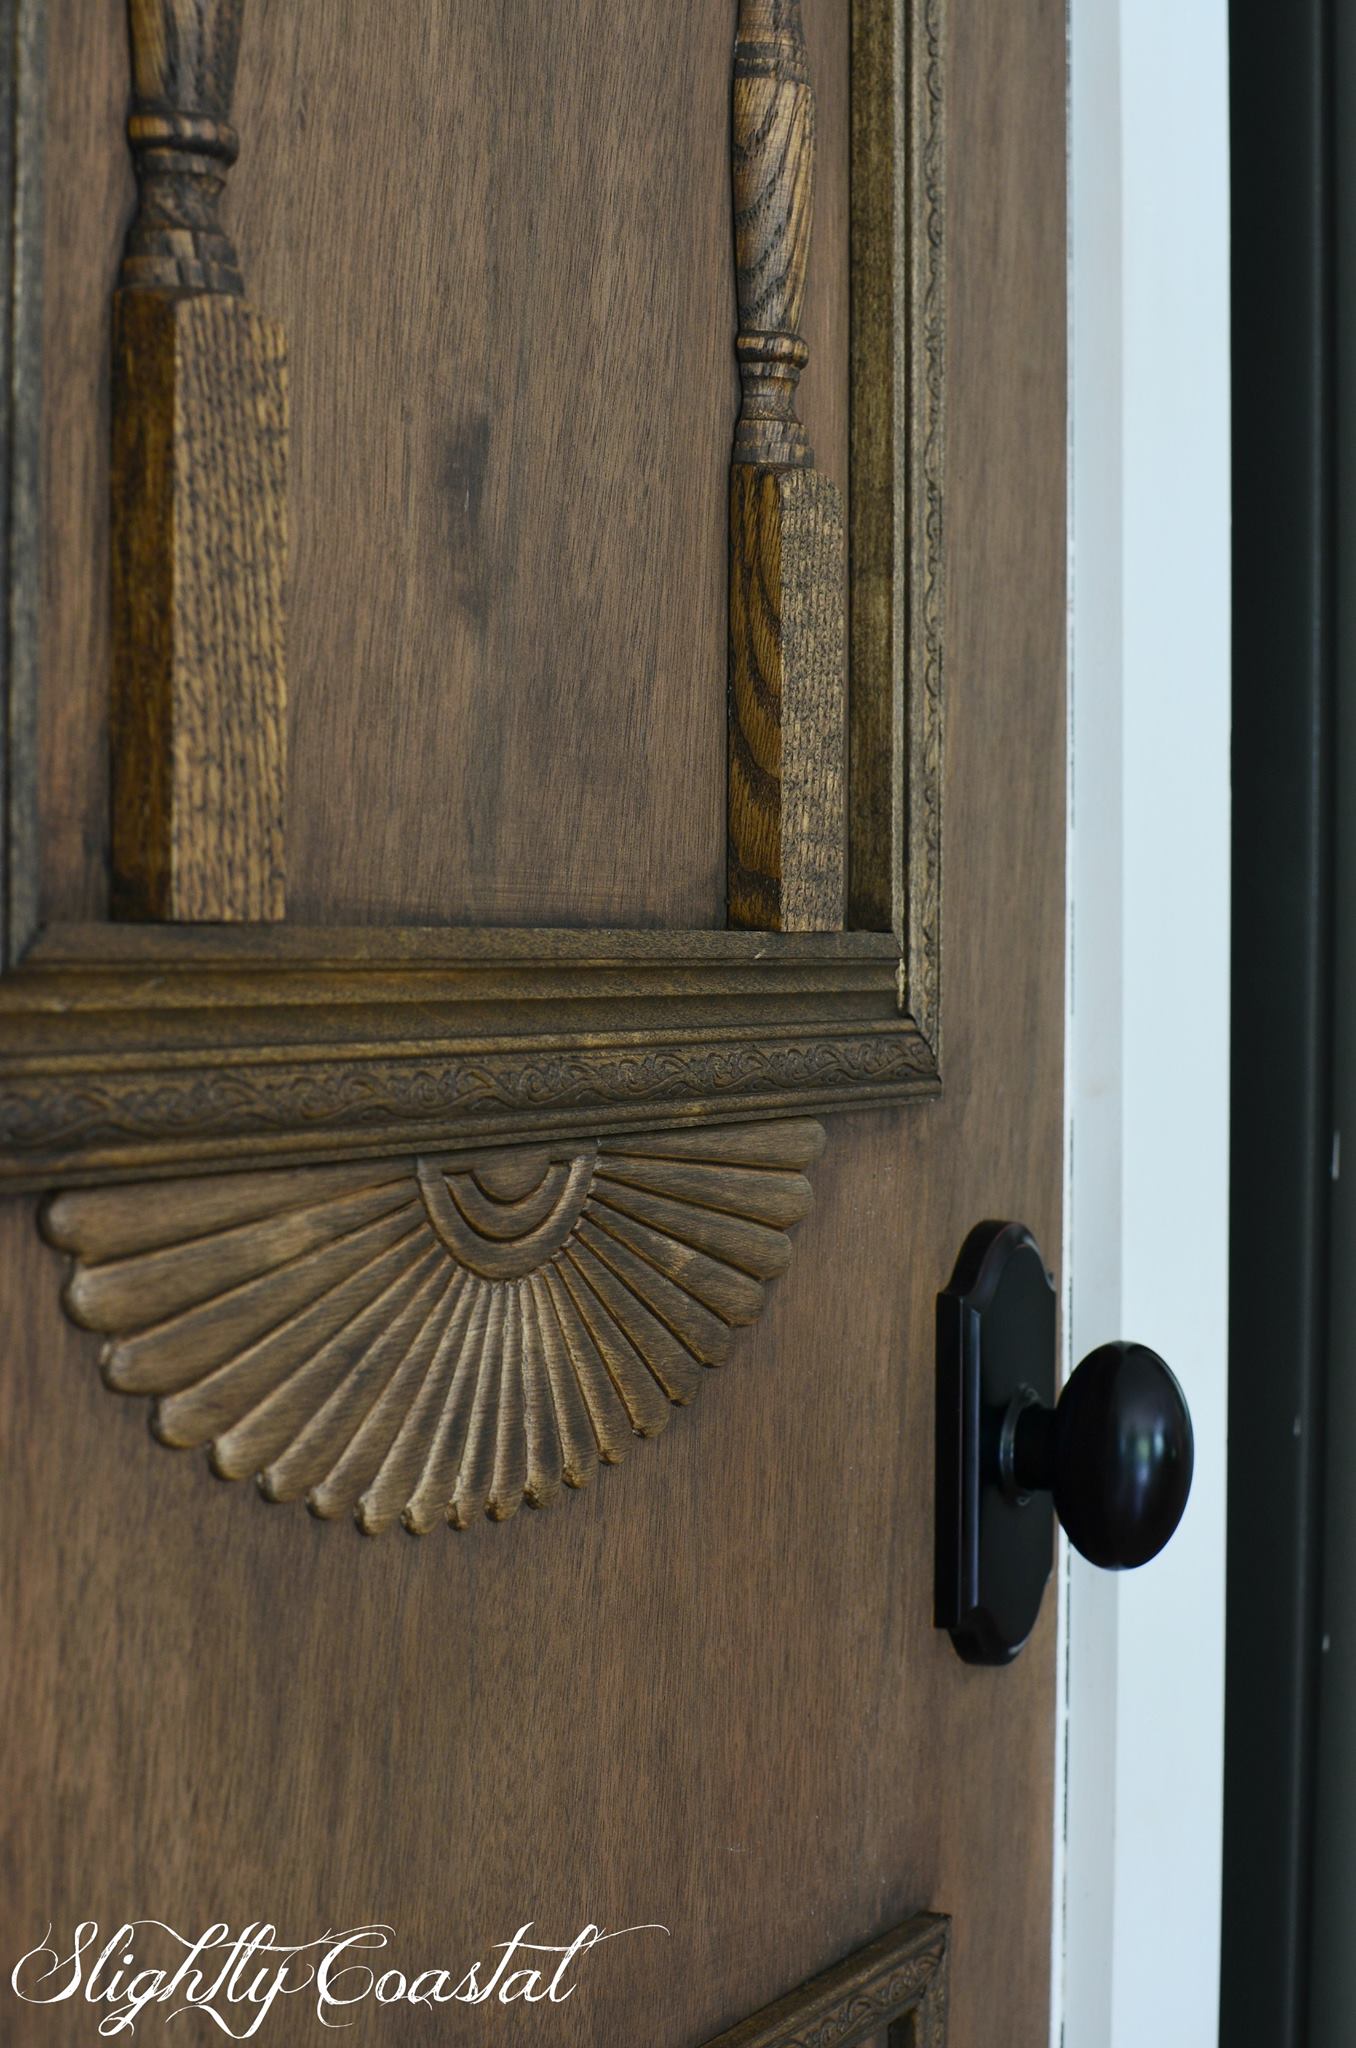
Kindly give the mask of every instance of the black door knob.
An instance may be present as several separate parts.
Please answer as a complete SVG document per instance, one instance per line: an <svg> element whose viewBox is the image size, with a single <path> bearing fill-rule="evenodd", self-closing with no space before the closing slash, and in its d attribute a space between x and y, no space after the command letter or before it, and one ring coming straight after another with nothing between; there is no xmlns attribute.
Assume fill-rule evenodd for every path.
<svg viewBox="0 0 1356 2048"><path fill-rule="evenodd" d="M1180 1385L1162 1359L1142 1345L1121 1342L1102 1346L1081 1362L1056 1404L1056 1296L1039 1247L1022 1224L991 1222L977 1226L966 1240L949 1285L938 1297L935 1617L967 1662L1005 1664L1019 1652L1036 1620L1052 1563L1056 1511L1074 1545L1096 1565L1117 1570L1142 1565L1161 1551L1181 1520L1191 1484L1194 1450L1190 1417Z"/></svg>
<svg viewBox="0 0 1356 2048"><path fill-rule="evenodd" d="M1181 1387L1162 1357L1143 1345L1118 1340L1095 1349L1076 1367L1052 1411L1034 1399L1021 1402L1000 1442L1001 1476L1021 1495L1047 1490L1071 1542L1092 1564L1108 1569L1135 1568L1160 1553L1181 1521L1191 1485L1194 1451L1191 1419Z"/></svg>

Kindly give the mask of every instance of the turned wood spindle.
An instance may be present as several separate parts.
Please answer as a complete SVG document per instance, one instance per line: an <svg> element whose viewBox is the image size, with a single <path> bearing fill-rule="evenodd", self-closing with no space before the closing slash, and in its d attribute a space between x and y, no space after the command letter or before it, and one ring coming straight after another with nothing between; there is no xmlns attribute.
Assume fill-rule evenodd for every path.
<svg viewBox="0 0 1356 2048"><path fill-rule="evenodd" d="M243 0L220 0L214 5L173 5L164 0L128 0L134 96L127 132L138 182L138 206L127 239L119 277L122 288L244 295L236 252L217 215L227 173L238 153L238 137L229 119L235 83Z"/></svg>
<svg viewBox="0 0 1356 2048"><path fill-rule="evenodd" d="M814 104L799 0L741 0L734 54L732 168L741 401L731 471L730 680L728 916L731 925L780 931L841 929L845 891L844 738L845 538L841 494L813 465L813 455L796 408L797 388L809 351L801 333L813 208Z"/></svg>
<svg viewBox="0 0 1356 2048"><path fill-rule="evenodd" d="M134 96L127 130L138 184L138 203L125 246L114 310L112 493L114 645L112 709L114 908L122 916L189 921L274 920L284 915L285 690L283 589L285 572L287 407L285 341L281 327L246 305L237 254L218 217L225 178L238 149L230 117L244 0L128 0Z"/></svg>
<svg viewBox="0 0 1356 2048"><path fill-rule="evenodd" d="M813 467L813 454L796 411L797 386L809 352L801 332L812 221L815 142L814 108L799 0L741 0L735 44L732 149L738 335L736 345L743 393L733 455L736 465Z"/></svg>

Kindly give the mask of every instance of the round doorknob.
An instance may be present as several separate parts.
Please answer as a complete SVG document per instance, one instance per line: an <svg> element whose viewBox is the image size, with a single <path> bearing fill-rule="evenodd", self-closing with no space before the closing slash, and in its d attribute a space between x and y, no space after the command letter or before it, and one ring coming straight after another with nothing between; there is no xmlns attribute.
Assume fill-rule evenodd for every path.
<svg viewBox="0 0 1356 2048"><path fill-rule="evenodd" d="M1181 1389L1163 1360L1141 1344L1108 1343L1085 1358L1057 1399L1057 1299L1054 1282L1032 1232L1017 1221L988 1220L973 1227L964 1242L949 1284L937 1297L934 1616L967 1663L1001 1665L1017 1656L1036 1623L1055 1554L1056 1514L1078 1550L1100 1568L1123 1569L1144 1564L1164 1547L1183 1516L1193 1474L1192 1424Z"/></svg>
<svg viewBox="0 0 1356 2048"><path fill-rule="evenodd" d="M1087 1356L1071 1376L1052 1410L1030 1395L1016 1397L1003 1431L1003 1481L1020 1495L1047 1490L1071 1542L1092 1564L1109 1569L1134 1568L1155 1557L1176 1530L1186 1505L1193 1473L1194 1443L1189 1411L1179 1382L1162 1358L1143 1345L1122 1341L1102 1345Z"/></svg>

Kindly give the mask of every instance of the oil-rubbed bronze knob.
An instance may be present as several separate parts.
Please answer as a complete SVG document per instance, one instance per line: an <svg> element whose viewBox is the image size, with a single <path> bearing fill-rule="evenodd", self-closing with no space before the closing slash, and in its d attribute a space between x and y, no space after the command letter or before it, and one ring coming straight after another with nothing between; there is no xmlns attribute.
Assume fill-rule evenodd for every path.
<svg viewBox="0 0 1356 2048"><path fill-rule="evenodd" d="M1055 1513L1080 1552L1098 1566L1119 1570L1144 1564L1162 1550L1181 1520L1191 1485L1194 1437L1182 1388L1163 1360L1142 1345L1120 1342L1102 1346L1081 1362L1056 1404L1056 1297L1038 1245L1022 1224L989 1222L972 1230L938 1306L935 1618L967 1661L999 1665L1014 1658L1034 1626L1052 1564Z"/></svg>
<svg viewBox="0 0 1356 2048"><path fill-rule="evenodd" d="M1108 1569L1135 1568L1160 1553L1181 1521L1191 1485L1194 1455L1191 1419L1181 1387L1165 1361L1145 1346L1118 1340L1091 1352L1072 1374L1053 1410L1033 1399L1021 1405L1000 1442L1000 1476L1021 1494L1050 1491L1056 1512L1072 1543L1092 1564Z"/></svg>

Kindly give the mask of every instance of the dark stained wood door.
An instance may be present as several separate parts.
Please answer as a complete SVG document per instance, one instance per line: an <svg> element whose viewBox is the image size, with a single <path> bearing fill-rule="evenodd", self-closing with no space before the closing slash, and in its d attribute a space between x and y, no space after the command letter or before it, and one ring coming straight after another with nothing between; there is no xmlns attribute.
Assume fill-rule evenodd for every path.
<svg viewBox="0 0 1356 2048"><path fill-rule="evenodd" d="M0 983L0 1505L7 1655L0 2036L22 2048L92 2040L105 2006L21 2004L7 1974L49 1927L273 1923L286 1942L384 1922L391 1967L457 1974L531 1922L542 1942L659 1924L591 1950L568 2002L355 2007L352 2039L694 2048L924 1913L950 1916L948 2048L1038 2048L1048 2029L1055 1710L1054 1599L1011 1669L965 1667L932 1623L933 1303L969 1227L984 1216L1020 1217L1051 1254L1061 1241L1064 899L1064 10L1054 0L904 10L945 85L945 719L936 766L945 848L936 930L815 937L726 933L728 498L739 393L730 212L731 0L247 0L224 207L252 302L287 333L287 923L242 932L110 924L111 312L134 196L125 125L131 96L125 0L10 0L16 135L40 143L42 189L15 262L41 278L35 522L14 552L33 631L35 936ZM453 1205L533 1199L584 1155L683 1245L674 1205L699 1208L707 1257L726 1257L766 1304L719 1294L722 1364L708 1373L695 1314L676 1294L670 1334L699 1359L689 1406L675 1365L655 1442L625 1406L614 1468L596 1405L586 1480L549 1511L492 1518L521 1496L514 1451L470 1489L472 1527L371 1536L221 1481L199 1454L154 1439L142 1400L101 1380L99 1338L64 1311L73 1255L83 1285L106 1286L86 1318L133 1345L185 1303L136 1267L112 1308L113 1282L88 1281L172 1239L183 1182L231 1184L215 1227L301 1214L313 1197L239 1193L248 1175L350 1173L345 1201L437 1159ZM870 448L854 450L865 120L889 0L802 0L819 151L801 389L817 469L848 497L853 668L865 633L851 579L863 572ZM897 948L943 964L929 1067L896 1003ZM327 2038L303 1996L264 2019L282 2048ZM748 1272L756 1233L795 1228L785 1271ZM545 1281L557 1324L571 1315L569 1279ZM201 2016L175 2020L175 2039L217 2041ZM154 2040L168 2007L148 2008L137 2036Z"/></svg>

